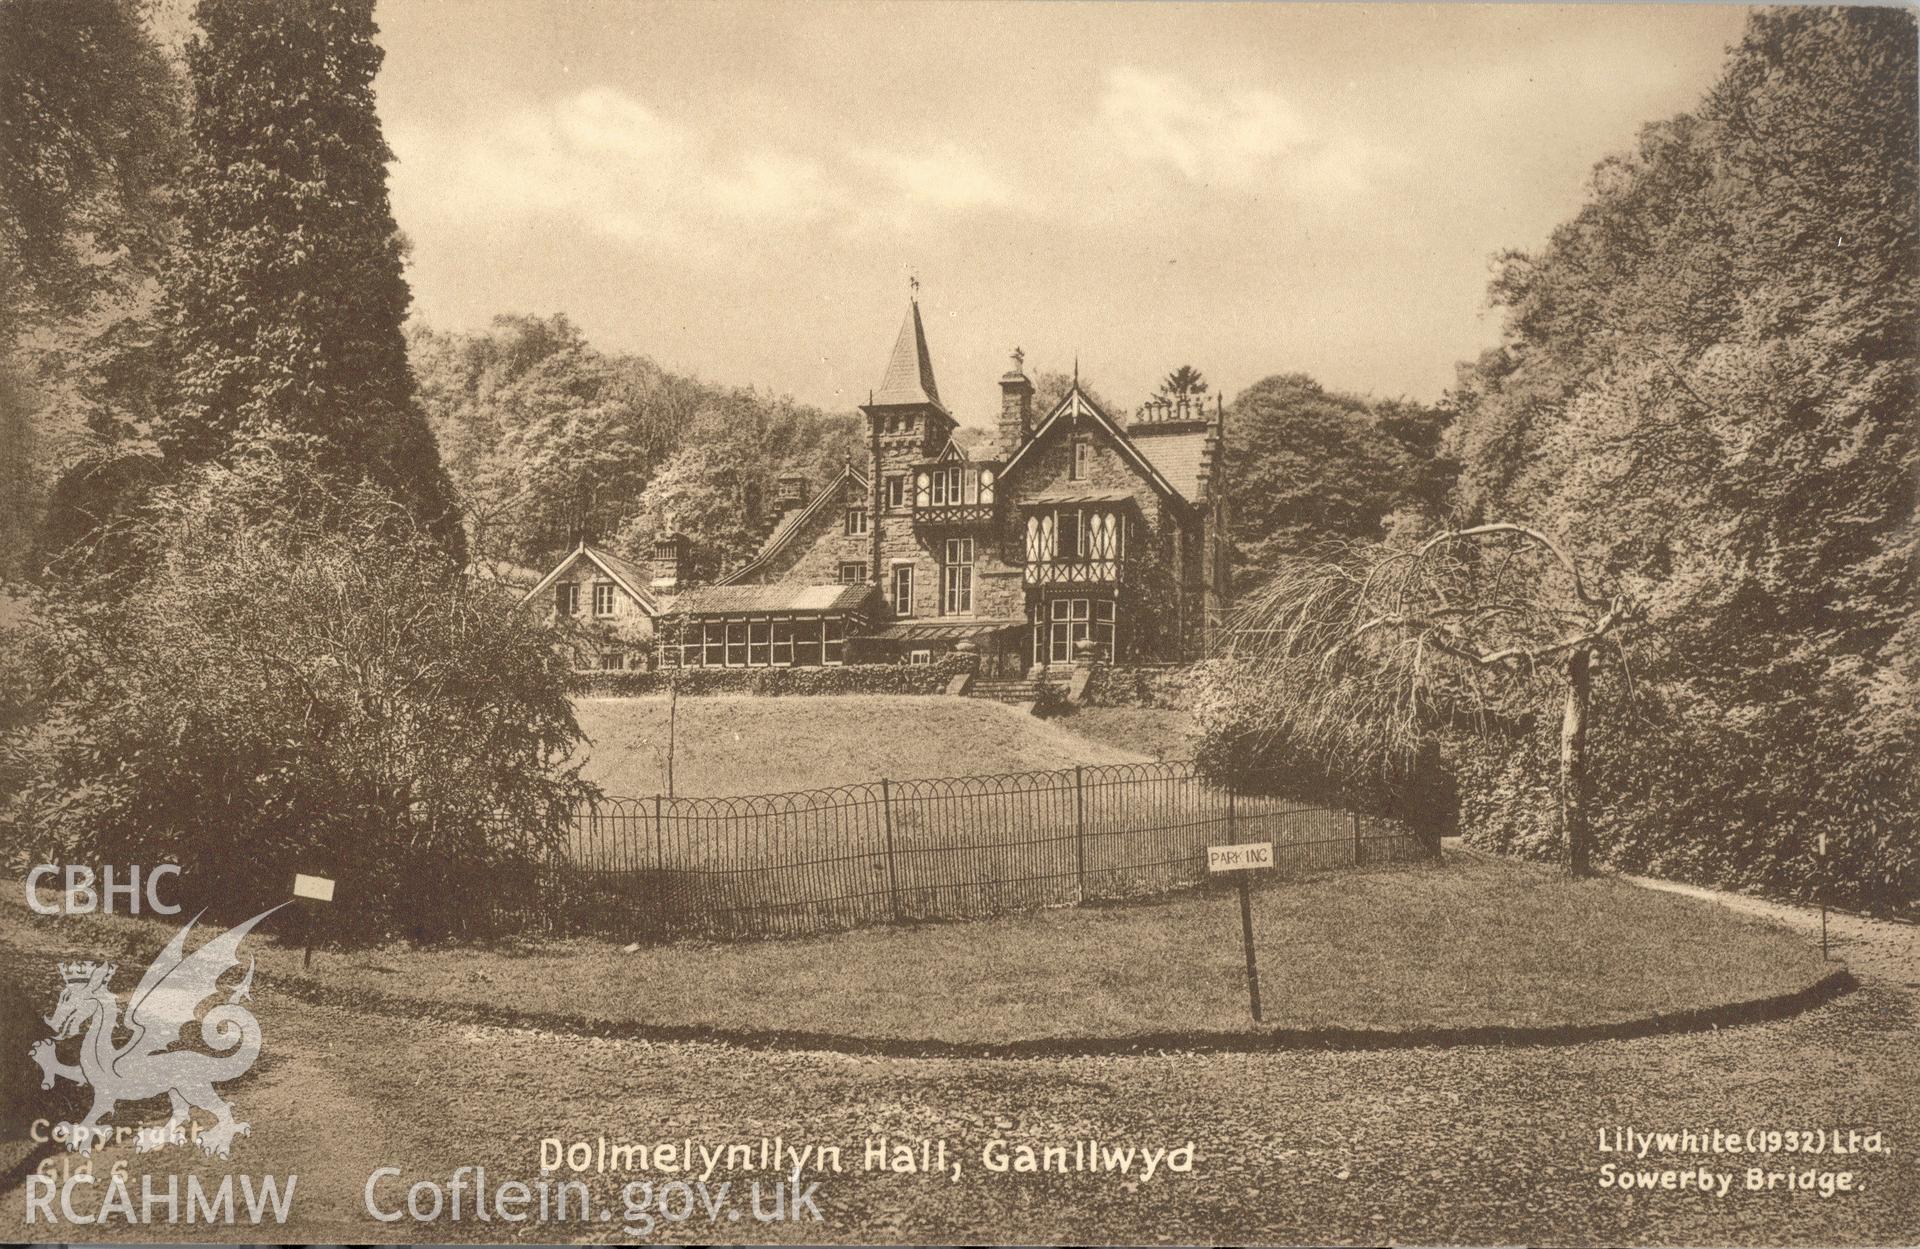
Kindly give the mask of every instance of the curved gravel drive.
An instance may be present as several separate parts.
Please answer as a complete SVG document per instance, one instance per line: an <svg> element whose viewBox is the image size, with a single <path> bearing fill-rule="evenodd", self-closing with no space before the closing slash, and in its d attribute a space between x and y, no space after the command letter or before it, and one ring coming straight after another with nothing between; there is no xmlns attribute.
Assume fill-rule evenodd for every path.
<svg viewBox="0 0 1920 1249"><path fill-rule="evenodd" d="M234 1169L300 1172L297 1219L266 1239L326 1241L591 1238L631 1243L616 1223L578 1228L491 1223L375 1224L361 1212L361 1190L377 1165L444 1182L457 1165L486 1165L490 1179L536 1179L540 1139L636 1141L774 1137L842 1144L849 1171L821 1180L822 1224L673 1224L648 1238L708 1243L716 1240L1145 1243L1911 1244L1920 1238L1920 1070L1915 1046L1920 944L1913 926L1835 915L1831 935L1863 984L1854 994L1790 1020L1705 1034L1557 1047L1017 1060L890 1059L602 1040L510 1029L376 1018L262 995L269 1050L256 1074L232 1092L256 1128ZM1740 1182L1751 1158L1672 1156L1645 1165L1726 1169L1737 1178L1728 1195L1601 1188L1600 1131L1713 1129L1878 1129L1892 1152L1812 1161L1855 1172L1858 1192L1745 1191ZM1084 1139L1152 1146L1195 1143L1192 1174L990 1175L979 1156L986 1142ZM860 1170L863 1138L946 1138L960 1178ZM1817 938L1817 911L1731 898L1783 921ZM590 1177L595 1199L612 1199L629 1175ZM73 1240L94 1230L64 1227L36 1238ZM125 1154L135 1175L155 1163ZM260 1239L243 1226L228 1239Z"/></svg>

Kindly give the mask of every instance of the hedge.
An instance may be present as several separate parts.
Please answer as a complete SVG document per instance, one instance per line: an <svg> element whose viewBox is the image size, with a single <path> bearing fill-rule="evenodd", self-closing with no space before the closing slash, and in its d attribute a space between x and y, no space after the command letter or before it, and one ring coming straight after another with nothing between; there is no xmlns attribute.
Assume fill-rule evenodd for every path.
<svg viewBox="0 0 1920 1249"><path fill-rule="evenodd" d="M955 676L973 674L978 656L953 654L926 665L892 664L860 664L775 668L695 668L642 671L600 671L573 674L572 693L587 696L641 696L667 693L671 684L683 695L738 694L785 696L874 694L941 695Z"/></svg>
<svg viewBox="0 0 1920 1249"><path fill-rule="evenodd" d="M1632 702L1598 698L1588 736L1595 795L1592 807L1594 862L1618 870L1736 891L1899 913L1920 909L1920 790L1911 767L1859 758L1833 725L1737 718L1679 690L1643 686ZM1564 857L1555 811L1558 792L1558 716L1545 715L1511 740L1465 742L1453 753L1460 794L1460 823L1469 845L1547 861ZM1820 833L1827 834L1827 855L1818 854Z"/></svg>

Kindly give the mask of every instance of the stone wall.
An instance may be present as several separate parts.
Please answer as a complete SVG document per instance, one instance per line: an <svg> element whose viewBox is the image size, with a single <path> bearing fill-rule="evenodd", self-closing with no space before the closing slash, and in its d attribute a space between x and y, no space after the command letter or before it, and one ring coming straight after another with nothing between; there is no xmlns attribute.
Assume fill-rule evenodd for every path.
<svg viewBox="0 0 1920 1249"><path fill-rule="evenodd" d="M1085 705L1116 707L1149 707L1184 709L1189 705L1194 666L1185 664L1094 664L1086 689Z"/></svg>

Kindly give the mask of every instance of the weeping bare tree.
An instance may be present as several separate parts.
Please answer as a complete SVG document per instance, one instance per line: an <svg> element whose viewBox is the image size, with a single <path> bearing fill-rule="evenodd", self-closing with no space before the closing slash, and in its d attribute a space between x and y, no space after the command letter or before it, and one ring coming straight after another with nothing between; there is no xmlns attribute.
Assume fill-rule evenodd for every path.
<svg viewBox="0 0 1920 1249"><path fill-rule="evenodd" d="M1595 664L1605 658L1626 667L1620 635L1634 614L1626 597L1599 593L1584 576L1570 551L1535 528L1509 522L1445 530L1413 545L1348 544L1288 562L1237 611L1226 654L1231 670L1269 690L1272 732L1330 762L1395 772L1434 748L1438 731L1467 724L1483 731L1557 700L1561 705L1559 820L1570 874L1589 874L1591 784L1585 748Z"/></svg>

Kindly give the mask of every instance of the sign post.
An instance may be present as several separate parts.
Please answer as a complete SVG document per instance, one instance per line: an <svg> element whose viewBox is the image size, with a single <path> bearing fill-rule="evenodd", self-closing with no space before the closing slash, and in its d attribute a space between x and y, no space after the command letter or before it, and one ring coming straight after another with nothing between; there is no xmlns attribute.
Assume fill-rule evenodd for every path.
<svg viewBox="0 0 1920 1249"><path fill-rule="evenodd" d="M1271 869L1274 865L1271 841L1207 847L1207 864L1209 872L1239 872L1237 878L1244 949L1251 1014L1255 1024L1263 1020L1253 933L1250 894L1250 871Z"/></svg>
<svg viewBox="0 0 1920 1249"><path fill-rule="evenodd" d="M300 874L295 874L293 891L295 898L307 900L302 906L306 916L305 948L303 958L303 970L310 969L314 927L317 914L314 903L329 903L333 900L335 881L329 878Z"/></svg>
<svg viewBox="0 0 1920 1249"><path fill-rule="evenodd" d="M1821 938L1823 961L1828 961L1828 956L1827 882L1829 874L1827 868L1827 834L1823 832L1818 835L1818 853L1820 857L1820 880L1818 885L1821 903Z"/></svg>

